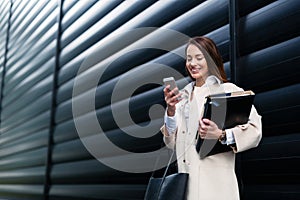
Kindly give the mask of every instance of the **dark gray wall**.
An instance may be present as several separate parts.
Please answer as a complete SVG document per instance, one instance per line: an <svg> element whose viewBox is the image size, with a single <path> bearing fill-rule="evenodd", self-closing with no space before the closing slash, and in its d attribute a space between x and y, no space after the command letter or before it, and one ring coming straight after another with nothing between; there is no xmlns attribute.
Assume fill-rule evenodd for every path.
<svg viewBox="0 0 300 200"><path fill-rule="evenodd" d="M103 164L94 158L83 145L76 130L72 110L72 100L78 101L93 91L93 85L89 84L89 77L98 77L102 69L109 65L97 83L95 98L96 115L104 133L95 132L89 125L92 112L88 110L82 112L78 118L87 124L84 139L91 140L98 134L105 134L117 145L129 151L140 153L159 149L161 142L161 136L158 130L155 136L148 138L128 137L113 118L111 100L113 90L117 83L127 77L125 84L120 87L125 90L150 77L164 77L169 71L157 66L157 62L170 67L185 76L184 59L173 53L155 48L142 48L148 45L164 46L182 52L186 41L181 41L149 29L140 29L137 34L128 34L128 31L148 27L161 27L168 30L175 30L188 36L207 35L217 43L223 57L228 77L234 82L245 89L252 89L257 95L255 104L259 112L263 117L263 138L259 147L240 154L238 173L242 181L241 190L243 199L300 199L300 175L299 171L300 145L299 117L300 109L300 86L299 81L300 49L300 0L246 0L236 1L236 21L232 22L229 0L188 1L180 0L143 0L123 1L119 0L85 1L69 0L63 1L13 0L2 0L0 4L0 75L1 87L0 184L0 199L142 199L150 173L130 173L118 171ZM150 122L148 111L153 104L164 105L161 85L155 84L140 85L130 99L130 114L135 123L144 126ZM108 160L120 162L132 159L129 155L117 155L104 148L104 141L95 141L96 146L103 147L103 156ZM72 96L75 77L81 77L80 92ZM153 126L158 126L163 123L162 115L157 115L152 118ZM147 134L129 123L122 125L142 135ZM119 95L114 105L123 105L127 95ZM83 62L97 51L92 60L80 71ZM129 48L132 44L136 50L122 54L121 50ZM230 50L230 44L236 44L236 55ZM234 59L236 64L230 66L229 58ZM236 29L234 36L230 29L233 25ZM178 85L184 84L182 79Z"/></svg>

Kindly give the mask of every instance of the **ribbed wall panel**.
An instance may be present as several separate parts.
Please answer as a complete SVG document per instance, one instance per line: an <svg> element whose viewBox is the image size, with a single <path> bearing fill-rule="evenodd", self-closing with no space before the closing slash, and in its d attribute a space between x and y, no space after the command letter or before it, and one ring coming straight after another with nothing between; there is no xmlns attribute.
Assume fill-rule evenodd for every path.
<svg viewBox="0 0 300 200"><path fill-rule="evenodd" d="M299 1L283 1L277 1L262 8L251 13L240 19L240 34L239 38L240 46L240 54L242 55L250 53L276 44L295 37L300 35L300 11L299 9L300 5ZM292 25L287 22L293 22Z"/></svg>
<svg viewBox="0 0 300 200"><path fill-rule="evenodd" d="M187 77L184 67L185 60L174 52L184 53L186 40L175 37L163 30L172 30L190 37L198 35L207 35L215 41L222 55L228 78L245 89L252 89L257 93L255 104L263 119L263 138L259 147L241 154L241 170L239 174L243 180L242 199L299 199L299 147L300 95L299 74L300 14L300 5L298 0L249 0L237 1L237 56L236 77L232 77L230 62L231 55L230 46L233 38L230 32L230 24L229 0L156 1L91 0L87 1L65 0L36 1L32 0L13 0L11 9L9 0L5 0L0 2L0 79L1 83L0 192L0 199L51 199L55 200L66 199L88 200L93 199L143 199L144 194L150 173L129 173L110 168L93 157L80 139L90 140L100 147L105 147L105 141L98 140L98 134L105 134L114 144L127 151L138 153L149 152L160 148L162 136L159 132L159 128L163 122L163 112L149 117L149 110L155 103L165 107L161 83L163 77L170 76L170 71L162 67L162 65L171 67L183 76ZM83 110L76 119L85 124L85 132L81 139L75 127L71 103L79 102L88 95L93 94L95 88L95 113L103 131L99 132L92 128L93 110ZM101 148L102 159L121 165L125 162L145 163L150 157L134 156L129 152L117 153L108 148ZM127 135L124 129L132 131L142 136L148 134L140 128L151 123L157 134L148 138L139 138ZM139 86L130 96L121 92L112 103L113 91L118 86L119 91L129 91L132 86ZM118 125L112 110L117 111L122 119L131 118L135 124L125 122ZM189 79L173 74L178 81L179 88L183 86ZM80 91L73 95L75 77L79 81ZM130 117L120 110L127 105L129 99ZM136 165L136 170L146 167L150 172L155 166ZM90 78L99 78L98 84L90 83ZM161 84L143 84L146 79ZM94 55L90 63L82 64ZM63 12L60 20L59 16L60 8ZM158 47L169 48L171 52ZM104 68L104 73L99 77ZM150 46L155 48L143 48Z"/></svg>
<svg viewBox="0 0 300 200"><path fill-rule="evenodd" d="M141 36L137 35L129 36L121 40L117 37L125 36L128 31L136 28L149 27L159 27L170 21L186 11L199 1L191 1L187 2L175 1L158 1L153 4L140 13L125 23L119 28L116 30L110 28L109 26L107 27L113 33L106 35L99 35L103 39L96 43L90 48L85 51L74 59L65 64L63 68L60 70L59 77L59 85L69 80L76 75L77 71L85 57L93 52L97 48L101 47L106 50L101 53L104 53L98 56L100 56L99 60L104 59L126 46L137 40L144 35L141 32ZM102 28L101 24L105 22L98 21L98 24L91 27L89 32L92 32L93 34L85 36L81 37L85 39L95 35L97 36L99 31L101 34ZM114 22L114 18L108 18L105 24L110 24ZM173 12L168 12L171 8ZM62 43L64 43L64 39L62 37ZM57 99L61 102L63 100ZM62 51L62 57L63 55L63 49ZM81 39L76 39L79 41ZM61 91L63 88L60 88Z"/></svg>
<svg viewBox="0 0 300 200"><path fill-rule="evenodd" d="M242 1L237 1L238 7L238 13L239 17L243 17L248 14L260 9L261 8L267 6L267 5L272 3L276 1L277 0L262 0L264 1L258 0L244 0Z"/></svg>
<svg viewBox="0 0 300 200"><path fill-rule="evenodd" d="M3 82L3 86L1 106L1 129L0 146L1 150L0 163L0 193L2 198L15 199L43 199L44 195L43 187L45 183L47 146L48 141L52 92L52 86L54 66L56 41L57 26L58 5L56 1L28 1L19 0L13 2L11 13L8 45L7 52L7 61L5 65L5 74Z"/></svg>
<svg viewBox="0 0 300 200"><path fill-rule="evenodd" d="M299 83L299 71L296 64L300 62L300 52L298 48L298 45L300 41L300 36L294 38L278 44L272 46L241 57L240 62L241 69L240 70L240 84L247 88L251 88L259 92L271 90L287 86L293 84ZM258 81L252 81L253 79Z"/></svg>
<svg viewBox="0 0 300 200"><path fill-rule="evenodd" d="M7 34L9 23L8 25L9 20L10 4L11 6L10 1L6 0L7 1L2 1L4 2L0 4L0 28L1 26L0 33L0 82L0 94L2 94L2 80L5 72L4 71L4 67L6 60L6 54L7 36L8 36ZM1 97L0 97L1 100L3 98Z"/></svg>
<svg viewBox="0 0 300 200"><path fill-rule="evenodd" d="M244 186L243 195L244 199L297 199L300 197L299 188L299 174L297 170L299 167L300 150L299 145L300 98L299 91L299 69L296 69L300 62L300 52L298 47L300 43L299 20L300 9L298 1L277 1L273 2L269 1L270 4L258 9L241 17L239 22L239 47L240 51L239 68L237 68L239 85L247 89L253 89L257 94L255 102L257 109L262 116L263 128L263 138L259 148L251 150L242 154L242 166L241 174ZM242 7L246 8L247 4L241 5Z"/></svg>

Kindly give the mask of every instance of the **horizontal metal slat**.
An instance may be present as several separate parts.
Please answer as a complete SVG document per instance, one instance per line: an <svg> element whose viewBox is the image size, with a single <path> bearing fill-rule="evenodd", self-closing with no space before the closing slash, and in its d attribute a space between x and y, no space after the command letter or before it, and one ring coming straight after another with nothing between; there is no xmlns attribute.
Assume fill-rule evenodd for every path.
<svg viewBox="0 0 300 200"><path fill-rule="evenodd" d="M4 157L10 155L11 155L25 151L31 150L39 148L44 147L47 145L47 138L49 131L50 130L44 129L28 136L24 137L8 142L5 143L1 145L0 157Z"/></svg>
<svg viewBox="0 0 300 200"><path fill-rule="evenodd" d="M0 189L1 197L4 198L12 199L13 198L15 200L24 200L24 198L35 200L36 199L41 199L43 196L43 185L31 184L22 185L20 184L0 184Z"/></svg>
<svg viewBox="0 0 300 200"><path fill-rule="evenodd" d="M3 1L0 5L0 12L1 10L0 14L0 18L1 20L3 16L7 14L6 13L4 10L5 10L10 6L10 2L8 1Z"/></svg>
<svg viewBox="0 0 300 200"><path fill-rule="evenodd" d="M299 180L300 176L298 172L297 164L300 160L299 156L297 157L280 158L267 160L262 160L255 162L245 162L243 166L243 170L247 171L247 174L243 174L243 179L246 184L271 184L275 185L280 184L299 184ZM282 161L287 165L281 165Z"/></svg>
<svg viewBox="0 0 300 200"><path fill-rule="evenodd" d="M16 85L14 78L18 77L19 76L24 78L24 75L29 72L32 72L32 68L38 68L40 63L40 65L46 62L52 57L54 56L55 44L56 44L55 39L55 35L56 27L52 27L44 37L40 38L41 39L37 41L36 40L34 45L29 47L30 50L29 50L23 54L19 54L14 57L13 59L9 60L7 64L8 66L12 66L11 68L7 69L7 73L5 79L5 84L9 84L9 90ZM30 66L31 62L33 66ZM26 66L29 65L29 67L23 67ZM23 57L23 59L19 58Z"/></svg>
<svg viewBox="0 0 300 200"><path fill-rule="evenodd" d="M71 1L63 1L62 7L63 17L61 21L61 29L63 33L67 27L73 23L74 23L76 19L77 19L91 8L94 4L98 2L97 0L91 0L86 2L73 0L74 1L70 0ZM113 2L112 3L113 5Z"/></svg>
<svg viewBox="0 0 300 200"><path fill-rule="evenodd" d="M10 58L19 53L24 47L28 46L28 44L33 43L34 38L39 38L46 34L47 30L56 23L55 15L57 15L55 9L57 9L57 2L53 1L49 1L47 5L43 6L41 12L37 14L31 22L21 34L23 34L21 36L13 40L11 38L10 41L11 45L8 52L8 58Z"/></svg>
<svg viewBox="0 0 300 200"><path fill-rule="evenodd" d="M239 12L239 16L242 17L261 8L276 1L277 0L263 0L265 1L257 0L244 0L242 1L237 1Z"/></svg>
<svg viewBox="0 0 300 200"><path fill-rule="evenodd" d="M158 151L150 155L141 153L135 154L130 153L120 156L111 157L107 158L103 157L100 163L97 159L89 160L83 160L75 162L60 163L53 165L51 173L51 178L53 185L60 184L78 184L83 183L87 184L92 183L116 183L120 182L130 184L134 179L136 183L145 183L146 172L150 173L155 167L155 161L158 155L161 155L162 160L159 164L162 169L166 166L170 156L170 152L164 152ZM132 168L128 170L136 170L136 173L129 173L125 171L121 171L122 167L132 165ZM120 166L119 170L111 168L102 163L103 161L107 162L115 167Z"/></svg>
<svg viewBox="0 0 300 200"><path fill-rule="evenodd" d="M2 132L1 136L0 145L2 145L2 144L25 136L29 134L32 134L43 129L48 128L49 124L49 122L50 112L46 112L33 118L25 123L6 131L0 131Z"/></svg>
<svg viewBox="0 0 300 200"><path fill-rule="evenodd" d="M54 70L55 58L51 58L51 59L46 62L46 63L42 64L40 68L37 69L23 79L21 79L8 96L5 96L5 102L7 102L2 104L6 106L4 110L9 110L9 107L11 107L13 102L17 100L17 99L24 98L24 95L27 96L29 91L33 92L33 89L39 89L43 87L40 85L45 85L48 79L49 86L51 81L50 79L53 78L52 75ZM47 89L48 88L44 88L45 90L46 93ZM7 111L5 111L4 114L5 115ZM47 78L50 77L51 75L51 78ZM14 107L16 106L15 104Z"/></svg>
<svg viewBox="0 0 300 200"><path fill-rule="evenodd" d="M105 78L113 78L113 79L100 85L97 89L96 98L99 99L96 103L96 108L108 105L110 101L111 94L115 85L120 79L120 77L114 78L113 75L116 74L116 75L124 73L125 74L132 75L130 71L126 72L124 68L128 70L136 65L138 65L143 59L137 61L131 62L133 60L127 59L129 55L121 59L120 63L127 61L127 64L121 69L118 64L114 65L110 67L107 73L110 76ZM66 84L58 90L58 101L61 105L58 106L57 112L56 123L71 116L71 100L70 100L72 96L73 84ZM178 66L177 62L179 59L175 56L167 56L165 60L162 64L168 64L168 66ZM140 71L144 69L149 69L151 65L147 64L149 65L144 65ZM153 71L150 73L157 73L157 71ZM64 100L68 100L62 103L60 103ZM155 69L160 70L157 66ZM184 71L183 67L180 71ZM153 63L152 64L154 66L157 64ZM163 62L163 59L159 60ZM158 81L159 83L162 79ZM88 76L84 78L88 78ZM86 88L86 90L88 89L90 88ZM73 99L76 100L76 98Z"/></svg>
<svg viewBox="0 0 300 200"><path fill-rule="evenodd" d="M300 62L299 50L298 47L300 43L300 36L292 39L256 52L248 55L241 58L239 62L240 67L238 69L240 84L245 87L260 91L275 89L281 87L288 85L294 84L300 82L298 81L299 73L297 67ZM283 65L285 70L282 70Z"/></svg>
<svg viewBox="0 0 300 200"><path fill-rule="evenodd" d="M129 35L128 37L128 30L140 27L159 27L163 25L171 20L175 17L181 14L180 9L175 10L179 12L165 12L171 9L173 9L174 3L179 4L177 8L182 5L178 3L180 1L159 1L134 18L126 23L121 27L115 31L111 34L101 40L101 41L85 52L79 55L73 60L66 65L62 70L66 72L61 73L64 77L59 76L59 85L67 79L68 80L76 74L79 67L81 63L85 58L88 55L100 48L103 49L99 55L98 61L102 60L113 54L123 48L136 41L150 32L144 29L144 34L141 30L139 34ZM176 20L179 24L183 24L182 25L194 18L198 19L196 16L204 12L200 12L202 8L201 5L196 8L188 12L188 13L192 12L191 15L183 19L181 17L177 17L183 20ZM192 4L187 7L184 6L187 10L190 9L193 4ZM153 18L153 13L157 16ZM162 16L161 13L165 13ZM171 29L173 27L168 27ZM194 15L194 17L190 17Z"/></svg>
<svg viewBox="0 0 300 200"><path fill-rule="evenodd" d="M131 45L131 46L127 48L122 50L123 52L127 50L132 49L138 48L150 45L150 46L161 45L166 45L169 49L175 48L186 43L186 41L176 41L172 40L172 38L168 38L169 35L164 37L161 36L163 29L162 29L155 31L148 36ZM171 29L175 29L176 31L182 31L181 28L182 29L186 28L183 23L179 23L182 21L186 21L185 17L191 19L188 21L192 21L190 15L197 16L201 19L208 17L212 17L210 16L205 16L206 14L202 14L201 10L205 8L206 9L212 9L214 8L212 4L214 3L212 0L211 4L209 3L202 5L202 4L189 12L188 12L182 16L178 19L176 19L169 23L165 26L163 28ZM104 65L112 62L117 58L119 58L122 54L122 52L118 52L111 57L105 60L98 64L97 65L99 68ZM221 12L226 12L227 10L227 4L223 2L219 1L218 0L219 7L218 5L219 12L216 13L221 14L223 13ZM222 18L222 16L220 19L212 24L210 24L211 26L218 25L220 25L217 23L223 23ZM130 41L131 40L124 40L128 38L122 38L122 41L118 41L124 43L124 41L126 41L128 45ZM107 50L102 48L97 52L101 53L103 49L103 53L108 51ZM195 20L199 18L194 17L195 21L194 23L198 22L199 21ZM196 31L194 29L190 30L192 35L192 31ZM204 16L199 16L197 15L201 15L199 13Z"/></svg>
<svg viewBox="0 0 300 200"><path fill-rule="evenodd" d="M103 82L110 79L114 78L114 76L118 76L123 73L138 65L142 64L150 59L155 58L156 54L160 54L164 51L158 51L140 50L136 50L138 51L133 51L127 54L125 55L127 56L122 56L113 62L108 68L105 72L105 76L102 76L100 81ZM73 84L74 79L65 84L60 87L58 91L58 103L60 103L71 98L72 94ZM136 59L139 55L143 53L143 52L148 54L149 56L144 58L138 59ZM96 68L92 69L91 68L89 73L92 73L98 70L100 70ZM82 77L82 83L86 80L88 80L89 76L85 76L87 77ZM109 87L111 88L110 83L105 84ZM124 65L121 68L120 65ZM86 90L90 88L86 87ZM121 63L126 63L125 65Z"/></svg>
<svg viewBox="0 0 300 200"><path fill-rule="evenodd" d="M47 6L48 2L46 1L40 1L35 4L34 4L32 8L29 8L30 11L28 12L22 21L14 31L14 32L11 33L11 39L9 47L13 47L15 48L17 47L19 42L23 40L24 36L25 33L26 35L26 30L33 24L34 20L39 14L43 9L43 8ZM14 26L14 21L11 26L12 30ZM27 5L28 7L28 4Z"/></svg>
<svg viewBox="0 0 300 200"><path fill-rule="evenodd" d="M0 68L2 68L4 63L4 58L6 51L7 30L8 26L9 12L10 5L8 1L6 1L6 2L0 5L0 28L1 26L0 33ZM2 73L3 69L1 69L1 76L0 80L2 80Z"/></svg>
<svg viewBox="0 0 300 200"><path fill-rule="evenodd" d="M56 185L51 187L50 192L50 199L64 199L68 198L75 199L100 199L98 198L105 199L114 199L133 200L142 199L144 196L146 185L129 184L104 184L102 185Z"/></svg>
<svg viewBox="0 0 300 200"><path fill-rule="evenodd" d="M3 181L3 183L8 182L8 178L14 179L13 182L15 181L15 179L18 181L22 179L23 175L24 177L33 176L29 174L32 173L38 173L36 172L35 172L35 168L31 170L31 169L28 171L27 168L31 167L42 166L44 165L47 152L46 148L44 147L45 148L41 148L28 151L24 151L24 152L9 156L3 157L0 162L0 170L1 168L0 177L0 182ZM42 175L45 173L41 170L39 173ZM16 169L16 172L12 171L13 172L9 172L14 169ZM24 174L27 173L28 172L28 174Z"/></svg>
<svg viewBox="0 0 300 200"><path fill-rule="evenodd" d="M72 9L75 4L80 2L76 0L67 0L69 1L64 1L62 5L62 9L63 13L67 13L70 9ZM93 1L98 1L96 0L95 0ZM91 2L90 0L89 2Z"/></svg>
<svg viewBox="0 0 300 200"><path fill-rule="evenodd" d="M157 133L148 133L148 135L145 134L145 129L141 130L140 126L141 127L147 125L149 122L142 123L133 125L128 127L123 127L123 130L117 129L112 130L99 133L95 130L89 128L86 133L80 135L81 139L87 140L91 140L99 138L99 134L105 134L113 144L127 151L134 152L148 152L160 147L160 143L162 142L162 136L159 130L163 123L163 119L157 119L152 121L152 126L157 126ZM66 162L82 160L90 159L91 157L90 153L86 149L82 142L78 137L74 138L68 137L68 133L63 134L57 131L54 135L54 139L55 145L53 149L53 162L57 163L62 162ZM107 145L106 141L99 140L98 146L102 149L101 153L104 157L115 156L113 150L104 147ZM138 133L144 138L140 139L127 134L128 131ZM153 127L152 127L147 130L149 131L153 131ZM70 124L71 127L75 125ZM84 118L80 120L84 120Z"/></svg>
<svg viewBox="0 0 300 200"><path fill-rule="evenodd" d="M243 179L245 185L245 189L250 187L252 185L257 187L257 189L263 189L259 185L269 184L274 186L279 185L288 185L292 188L297 184L299 184L299 180L298 165L300 158L299 149L300 139L300 135L297 133L293 134L285 135L280 136L263 137L261 142L257 148L244 152L242 156L242 171L248 173L242 173ZM290 185L294 184L294 186ZM245 195L248 196L249 194Z"/></svg>
<svg viewBox="0 0 300 200"><path fill-rule="evenodd" d="M71 140L78 138L78 136L77 131L75 127L74 120L69 120L64 122L63 122L56 125L53 136L54 143L58 143L66 141Z"/></svg>
<svg viewBox="0 0 300 200"><path fill-rule="evenodd" d="M127 81L126 85L123 83L121 87L125 88L129 88L134 85L139 84L136 82L143 82L144 79L148 77L156 77L153 81L158 83L162 83L163 77L170 76L170 71L163 71L158 67L154 67L156 63L162 64L167 66L171 66L177 70L185 73L183 66L183 59L179 57L169 53L158 58L146 64L132 70L128 71L121 76L111 80L102 84L97 88L96 97L96 108L99 108L103 106L110 106L111 100L111 95L114 88L116 84L120 79L124 80L129 80L129 82ZM57 123L63 120L70 119L72 116L71 104L71 100L69 100L58 106L56 114L56 121ZM71 96L73 84L70 84L62 86L58 92L59 99L61 99L62 95L66 98ZM162 94L162 89L159 89L158 94L151 94L144 98L143 103L152 101L148 99L157 99L158 95ZM119 68L118 65L115 65L115 69L109 69L108 75L113 77L113 73L119 74L123 74L118 72ZM130 61L136 59L126 56L127 61L120 61L120 63L129 63ZM210 35L216 37L219 31ZM118 98L120 99L129 97L122 97L119 93ZM161 78L157 77L157 73L160 74ZM76 96L72 101L77 101ZM86 93L82 94L83 96L87 95L87 91ZM131 79L130 77L136 77L135 79ZM148 66L152 63L152 67ZM68 90L66 90L66 86L68 86ZM105 118L108 116L104 114ZM151 105L154 102L150 102ZM140 103L136 103L137 106ZM183 52L183 47L181 48ZM143 74L146 76L144 78ZM124 90L118 88L122 91Z"/></svg>
<svg viewBox="0 0 300 200"><path fill-rule="evenodd" d="M143 141L141 141L135 138L131 137L127 137L125 133L118 129L117 129L106 132L105 134L108 134L110 139L112 140L122 147L131 151L139 151L141 150L141 146L143 146L142 150L145 149L143 150L153 149L153 147L157 147L157 144L153 143L153 140L150 144L147 139L143 139ZM71 141L73 140L77 140L79 136L75 127L74 120L72 119L67 121L66 121L57 125L55 129L54 136L54 142L55 144L67 142L66 145L69 145L68 141L71 143L75 142L77 145L77 141ZM101 133L97 133L91 129L87 129L87 130L91 130L86 133L85 132L85 137L95 134L103 134ZM89 122L89 117L92 115L86 115L82 117L81 121L82 120ZM155 123L160 127L162 123L161 119L157 119ZM126 127L126 129L130 129L132 132L134 127ZM154 139L158 143L157 138L150 138L150 140ZM146 124L138 124L138 126L142 126ZM70 158L75 156L76 157L78 155L70 155L71 156ZM136 144L132 146L131 143L132 143ZM62 143L62 149L64 148ZM54 155L54 159L56 156L58 155ZM147 124L149 122L144 122ZM87 122L87 126L89 126L88 124ZM161 133L156 133L159 134Z"/></svg>
<svg viewBox="0 0 300 200"><path fill-rule="evenodd" d="M63 143L57 144L54 145L52 155L53 153L52 159L53 163L57 164L58 163L64 163L77 161L84 160L93 159L92 155L90 154L82 143L79 139L75 139L77 140L71 140Z"/></svg>
<svg viewBox="0 0 300 200"><path fill-rule="evenodd" d="M300 107L298 100L300 95L299 90L300 84L295 84L297 85L292 85L287 87L258 94L255 100L257 108L259 112L263 117L263 133L267 136L293 133L297 132L298 128L297 124L300 119L298 114Z"/></svg>
<svg viewBox="0 0 300 200"><path fill-rule="evenodd" d="M8 106L7 104L5 108L4 106L2 113L3 111L2 120L4 120L5 118L9 118L9 116L12 116L14 112L18 111L20 109L24 108L29 104L35 101L35 100L49 92L50 92L51 88L51 84L50 84L53 78L52 76L49 76L43 80L24 93L19 98L12 102L6 101L6 99L4 96L3 101L3 102L7 102Z"/></svg>
<svg viewBox="0 0 300 200"><path fill-rule="evenodd" d="M300 185L299 184L295 185L277 184L279 185L268 184L270 185L265 184L267 185L252 185L245 187L245 195L244 193L245 200L257 199L272 200L292 199L298 199L300 194L299 189Z"/></svg>
<svg viewBox="0 0 300 200"><path fill-rule="evenodd" d="M289 134L278 136L263 137L262 140L257 148L251 150L243 153L243 160L246 162L250 162L252 161L257 162L265 160L275 160L279 158L291 158L295 157L300 156L299 149L300 136L297 132L293 134Z"/></svg>
<svg viewBox="0 0 300 200"><path fill-rule="evenodd" d="M84 5L79 5L80 1L70 10L63 16L62 23L62 27L61 44L61 48L64 48L68 44L74 40L89 28L96 23L106 17L107 14L123 1L116 1L92 1L87 4L85 1L80 3ZM102 26L97 27L102 29ZM114 18L118 16L113 16Z"/></svg>
<svg viewBox="0 0 300 200"><path fill-rule="evenodd" d="M270 112L274 110L279 110L284 108L293 107L299 105L299 101L298 101L300 93L299 92L300 84L295 84L297 85L292 85L274 90L258 94L255 98L255 101L259 102L259 108L262 112L266 113Z"/></svg>
<svg viewBox="0 0 300 200"><path fill-rule="evenodd" d="M284 108L278 111L274 111L267 114L264 114L263 123L263 124L267 124L263 127L263 131L266 135L281 135L294 133L299 131L299 119L300 105L292 107Z"/></svg>
<svg viewBox="0 0 300 200"><path fill-rule="evenodd" d="M7 31L7 29L3 28L7 26L8 19L9 15L10 5L9 1L6 1L0 5L0 26L2 27L0 31L1 32L6 33ZM1 36L3 36L2 33Z"/></svg>
<svg viewBox="0 0 300 200"><path fill-rule="evenodd" d="M103 106L108 106L111 102L111 94L115 86L116 82L121 79L118 77L102 84L97 89L96 95L96 99L100 99L96 103L96 108L99 108ZM163 76L156 82L162 82L162 77L170 75L168 70L164 76L163 71L159 70L161 68L157 68L149 67L149 65L143 65L138 67L138 69L131 70L123 74L122 79L126 79L124 75L131 77L135 77L140 79L138 80L142 80L146 78L139 75L144 74L145 70L148 71L146 77L154 77L158 75L156 74L160 74ZM177 57L172 54L168 53L168 54L162 56L150 62L154 64L159 63L167 66L171 66L177 70L184 72L184 67L183 69L184 62L182 58ZM64 120L70 119L72 117L71 108L71 100L65 102L58 106L56 114L56 124ZM68 84L61 88L58 92L59 99L61 99L63 94L65 100L69 95L69 99L70 98L72 91L73 84ZM223 43L222 40L223 37L221 33L222 33L223 29L221 29L209 35L213 37L218 37L222 46ZM119 68L117 64L115 69L109 69L108 75L112 77L114 73L121 74L117 72ZM159 89L158 94L148 96L144 98L148 103L149 99L157 98L157 95L162 94L161 89ZM131 85L136 85L137 79L133 79L130 83L126 85L122 84L122 87L127 88ZM129 61L124 60L119 63L128 63L132 60L136 60L133 57L127 60ZM151 68L154 70L151 73L149 70ZM136 71L134 76L131 71ZM66 86L68 86L68 91L66 90ZM75 101L76 101L76 98L71 99ZM117 96L122 99L120 95ZM84 93L83 96L88 94ZM181 47L182 51L184 47ZM158 70L160 71L155 71L155 69ZM126 60L128 57L126 55ZM131 80L130 78L127 80ZM138 103L135 104L138 105Z"/></svg>
<svg viewBox="0 0 300 200"><path fill-rule="evenodd" d="M21 3L27 2L25 1L15 0L13 1L12 2L12 12L20 14L17 12L20 12Z"/></svg>
<svg viewBox="0 0 300 200"><path fill-rule="evenodd" d="M29 120L33 117L49 110L50 110L51 106L51 99L52 95L51 93L47 93L47 94L36 100L30 104L20 110L14 114L4 120L2 120L2 125L1 123L2 130L6 130L17 126Z"/></svg>
<svg viewBox="0 0 300 200"><path fill-rule="evenodd" d="M239 41L240 50L240 54L243 55L265 48L279 43L292 38L299 36L300 24L300 10L298 9L300 5L300 1L277 1L269 5L246 16L240 20ZM274 21L276 21L276 26L274 22Z"/></svg>
<svg viewBox="0 0 300 200"><path fill-rule="evenodd" d="M11 34L10 35L12 40L17 37L19 36L20 35L17 35L21 33L23 28L26 28L22 26L19 26L22 24L23 20L25 20L27 15L29 15L30 11L36 3L33 1L25 0L20 2L19 6L18 4L16 10L14 10L12 11L11 22L11 26L10 30ZM13 2L13 6L14 8L14 4Z"/></svg>
<svg viewBox="0 0 300 200"><path fill-rule="evenodd" d="M196 35L202 35L208 32L210 32L228 23L228 1L223 0L219 1L212 0L210 1L206 1L188 12L185 13L179 17L167 24L162 28L172 29L191 36ZM202 25L197 28L193 28L198 24Z"/></svg>
<svg viewBox="0 0 300 200"><path fill-rule="evenodd" d="M121 175L122 173L120 172L116 173L116 171L111 169L108 167L102 164L98 161L94 159L92 160L87 160L83 161L73 162L58 164L53 165L51 172L51 178L53 185L64 183L64 184L69 183L75 184L86 182L96 181L100 182L104 180L105 176L106 177L106 181L108 176L117 175L115 174ZM65 169L70 169L66 171Z"/></svg>

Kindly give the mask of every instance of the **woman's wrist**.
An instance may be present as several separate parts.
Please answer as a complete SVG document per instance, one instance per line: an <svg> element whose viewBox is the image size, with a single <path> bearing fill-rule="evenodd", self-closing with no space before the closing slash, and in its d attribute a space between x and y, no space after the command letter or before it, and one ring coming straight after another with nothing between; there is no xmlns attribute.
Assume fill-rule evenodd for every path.
<svg viewBox="0 0 300 200"><path fill-rule="evenodd" d="M171 117L173 117L175 114L175 109L170 109L170 107L167 107L167 115Z"/></svg>
<svg viewBox="0 0 300 200"><path fill-rule="evenodd" d="M220 134L218 139L221 143L222 142L226 141L227 137L226 139L226 131L224 130L220 130Z"/></svg>

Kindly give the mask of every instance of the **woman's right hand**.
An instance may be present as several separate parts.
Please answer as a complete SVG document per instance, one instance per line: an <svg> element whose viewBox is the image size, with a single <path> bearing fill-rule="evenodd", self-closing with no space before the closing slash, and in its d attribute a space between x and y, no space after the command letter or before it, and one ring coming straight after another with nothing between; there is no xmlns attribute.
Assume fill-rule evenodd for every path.
<svg viewBox="0 0 300 200"><path fill-rule="evenodd" d="M174 116L175 114L176 108L176 104L181 101L181 94L178 89L177 87L170 91L170 89L169 91L170 85L168 85L164 88L163 92L164 91L165 100L167 105L167 115L170 116ZM177 96L176 94L177 92Z"/></svg>

